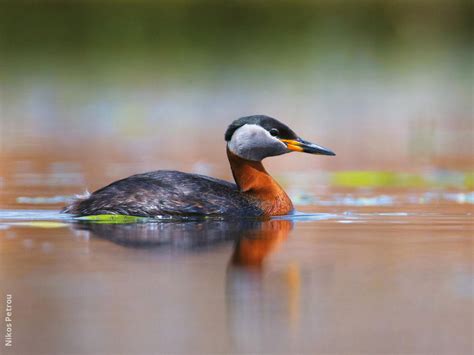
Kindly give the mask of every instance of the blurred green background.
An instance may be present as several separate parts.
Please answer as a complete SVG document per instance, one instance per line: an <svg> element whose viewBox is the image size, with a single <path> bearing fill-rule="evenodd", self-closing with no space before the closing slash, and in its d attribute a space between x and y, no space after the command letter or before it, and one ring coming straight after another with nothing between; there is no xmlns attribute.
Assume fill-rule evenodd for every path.
<svg viewBox="0 0 474 355"><path fill-rule="evenodd" d="M329 147L339 154L336 159L281 158L285 164L273 163L273 169L297 168L410 170L422 167L444 167L464 170L472 168L474 130L472 115L472 53L472 1L249 1L39 1L8 1L0 3L0 105L1 150L3 155L63 154L62 159L111 159L112 152L124 159L154 161L154 167L175 167L174 160L201 161L212 164L225 164L223 133L227 125L238 116L261 113L273 116L288 124L304 137Z"/></svg>

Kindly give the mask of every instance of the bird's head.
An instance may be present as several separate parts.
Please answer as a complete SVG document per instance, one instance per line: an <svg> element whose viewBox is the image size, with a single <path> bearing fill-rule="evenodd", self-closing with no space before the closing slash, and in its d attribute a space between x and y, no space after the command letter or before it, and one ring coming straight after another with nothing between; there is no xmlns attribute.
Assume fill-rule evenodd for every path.
<svg viewBox="0 0 474 355"><path fill-rule="evenodd" d="M334 156L336 154L328 149L302 139L286 125L273 118L263 115L256 115L239 118L230 124L225 133L225 138L229 150L234 154L244 159L254 161L260 161L267 157L280 155L294 151L314 154Z"/></svg>

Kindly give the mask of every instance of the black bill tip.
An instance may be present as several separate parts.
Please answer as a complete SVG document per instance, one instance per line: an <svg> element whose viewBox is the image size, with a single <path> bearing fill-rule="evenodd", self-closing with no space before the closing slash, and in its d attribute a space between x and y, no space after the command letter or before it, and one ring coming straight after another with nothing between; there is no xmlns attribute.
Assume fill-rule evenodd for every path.
<svg viewBox="0 0 474 355"><path fill-rule="evenodd" d="M320 155L333 156L337 155L331 150L322 146L306 141L302 140L300 140L300 141L300 146L303 150L303 152Z"/></svg>

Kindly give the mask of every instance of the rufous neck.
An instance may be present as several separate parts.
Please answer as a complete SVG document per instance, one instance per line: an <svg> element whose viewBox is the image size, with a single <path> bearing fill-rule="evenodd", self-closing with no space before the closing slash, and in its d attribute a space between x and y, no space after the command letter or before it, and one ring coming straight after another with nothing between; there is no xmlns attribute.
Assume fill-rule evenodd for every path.
<svg viewBox="0 0 474 355"><path fill-rule="evenodd" d="M253 197L260 201L261 205L266 215L283 215L288 213L293 210L293 206L289 197L281 187L267 172L260 161L253 161L241 158L227 149L227 153L234 179L240 191Z"/></svg>

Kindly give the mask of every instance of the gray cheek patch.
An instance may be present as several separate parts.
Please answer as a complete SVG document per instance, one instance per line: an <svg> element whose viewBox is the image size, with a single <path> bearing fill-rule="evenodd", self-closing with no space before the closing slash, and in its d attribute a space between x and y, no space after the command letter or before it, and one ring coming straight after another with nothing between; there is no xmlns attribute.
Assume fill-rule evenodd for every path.
<svg viewBox="0 0 474 355"><path fill-rule="evenodd" d="M235 131L231 139L228 144L228 147L231 152L244 159L256 161L259 161L267 157L279 155L289 152L285 144L281 142L276 138L272 137L265 129L260 126L251 124L246 124Z"/></svg>

